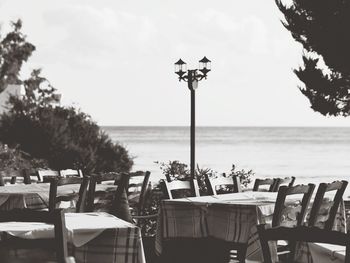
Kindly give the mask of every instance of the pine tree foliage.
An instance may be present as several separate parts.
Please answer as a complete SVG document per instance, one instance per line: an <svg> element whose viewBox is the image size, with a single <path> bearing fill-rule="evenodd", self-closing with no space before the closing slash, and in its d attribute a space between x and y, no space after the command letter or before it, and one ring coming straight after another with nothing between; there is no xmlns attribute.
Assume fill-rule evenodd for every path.
<svg viewBox="0 0 350 263"><path fill-rule="evenodd" d="M304 95L309 99L312 109L324 115L333 116L350 116L350 35L349 31L350 27L350 0L294 0L289 6L280 0L276 0L276 4L284 15L286 21L282 21L284 27L290 31L294 39L303 45L304 50L303 59L304 65L293 71L303 83L304 81L304 86L299 88Z"/></svg>
<svg viewBox="0 0 350 263"><path fill-rule="evenodd" d="M0 42L0 92L4 90L7 84L16 84L20 83L19 75L23 62L26 62L32 53L35 49L34 45L26 41L26 36L21 32L22 24L22 20L17 20L16 22L12 22L13 31L7 34Z"/></svg>

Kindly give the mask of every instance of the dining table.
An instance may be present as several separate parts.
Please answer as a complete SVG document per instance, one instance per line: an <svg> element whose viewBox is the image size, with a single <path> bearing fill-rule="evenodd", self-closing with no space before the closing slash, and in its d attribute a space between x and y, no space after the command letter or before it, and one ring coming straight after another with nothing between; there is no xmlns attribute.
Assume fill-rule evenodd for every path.
<svg viewBox="0 0 350 263"><path fill-rule="evenodd" d="M32 184L11 184L0 187L0 210L10 210L16 208L43 209L48 208L49 200L49 195L50 183L34 183ZM57 195L60 196L65 195L78 194L80 185L78 184L71 184L69 185L62 185L57 188ZM107 192L115 190L116 186L108 184L96 184L96 192Z"/></svg>
<svg viewBox="0 0 350 263"><path fill-rule="evenodd" d="M155 249L159 256L163 253L164 244L168 241L175 240L178 238L190 238L193 240L201 240L209 238L229 242L239 243L247 245L246 258L253 261L262 261L262 252L259 237L257 231L257 225L262 224L271 224L277 195L277 193L269 192L242 192L209 196L193 197L189 197L177 199L165 200L161 202L157 228ZM338 212L334 228L341 231L346 231L345 216L345 211L343 203ZM304 258L310 258L310 251L308 247L301 249L304 254L298 256ZM295 202L295 197L291 196L286 202ZM277 260L277 255L275 252L273 260Z"/></svg>
<svg viewBox="0 0 350 263"><path fill-rule="evenodd" d="M65 221L68 232L69 254L74 257L77 263L84 263L107 262L118 263L122 262L129 263L145 263L145 258L142 241L140 228L130 223L104 212L92 212L88 213L65 213ZM0 224L0 233L5 232L9 235L21 238L33 239L42 238L50 238L54 236L54 226L46 223L16 222L5 222ZM38 258L42 260L43 255L42 251L36 254L31 251L26 251L22 253L19 250L9 256L13 256L19 260L23 258L34 260ZM1 251L1 253L13 253L10 251ZM0 255L1 258L9 255Z"/></svg>

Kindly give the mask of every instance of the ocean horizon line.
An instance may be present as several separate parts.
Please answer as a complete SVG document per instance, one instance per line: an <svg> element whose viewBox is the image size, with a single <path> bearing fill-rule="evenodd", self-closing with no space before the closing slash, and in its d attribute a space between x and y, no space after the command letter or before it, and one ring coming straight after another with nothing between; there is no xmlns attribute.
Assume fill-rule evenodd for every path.
<svg viewBox="0 0 350 263"><path fill-rule="evenodd" d="M329 129L342 128L350 128L350 124L349 126L316 126L318 125L310 126L295 126L289 125L291 126L284 125L286 126L280 126L268 125L264 126L242 125L243 126L237 125L228 126L214 125L197 125L196 128L320 128L324 129L331 128ZM103 128L105 127L108 128L114 127L127 128L190 128L190 126L184 125L98 125Z"/></svg>

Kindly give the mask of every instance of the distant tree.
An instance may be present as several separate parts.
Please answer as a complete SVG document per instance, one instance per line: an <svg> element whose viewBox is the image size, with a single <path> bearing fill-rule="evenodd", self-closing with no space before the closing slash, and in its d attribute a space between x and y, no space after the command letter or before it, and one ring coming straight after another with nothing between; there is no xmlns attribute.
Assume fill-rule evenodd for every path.
<svg viewBox="0 0 350 263"><path fill-rule="evenodd" d="M286 18L282 22L286 29L290 31L294 39L302 44L304 51L303 58L304 66L294 70L299 79L306 85L299 88L304 95L309 99L312 109L324 115L333 116L350 116L350 35L349 31L350 27L350 0L295 0L289 5L284 4L281 0L276 0L276 4Z"/></svg>
<svg viewBox="0 0 350 263"><path fill-rule="evenodd" d="M59 104L60 96L47 79L41 76L41 69L35 69L27 80L21 81L19 75L21 67L35 49L34 45L25 41L25 37L20 31L22 24L20 20L13 24L15 30L9 33L0 43L0 72L4 72L0 77L0 82L5 86L11 83L22 83L26 93L20 97L11 95L8 105L9 111L0 116L0 141L28 154L33 158L46 160L50 168L57 169L73 168L82 169L86 172L130 171L133 161L124 147L112 141L91 118L88 114L72 107L64 107Z"/></svg>
<svg viewBox="0 0 350 263"><path fill-rule="evenodd" d="M0 40L0 92L4 90L8 84L17 84L21 83L19 75L23 62L26 62L32 53L35 49L34 45L26 41L26 36L21 32L22 24L22 20L17 20L16 22L12 22L13 31L8 33L4 38Z"/></svg>

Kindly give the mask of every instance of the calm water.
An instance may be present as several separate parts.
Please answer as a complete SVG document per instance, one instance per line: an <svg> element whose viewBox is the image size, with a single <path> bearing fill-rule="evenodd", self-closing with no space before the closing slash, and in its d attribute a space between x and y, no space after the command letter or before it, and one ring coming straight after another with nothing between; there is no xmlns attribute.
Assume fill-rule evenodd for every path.
<svg viewBox="0 0 350 263"><path fill-rule="evenodd" d="M228 172L234 162L238 169L253 169L257 177L274 177L297 176L297 183L314 182L328 182L338 179L350 179L350 128L324 128L294 127L290 128L266 127L196 127L196 161L200 167L208 167L220 172ZM154 181L161 177L159 166L155 161L166 162L170 160L179 160L189 164L189 127L102 127L114 141L118 141L128 149L131 155L135 157L134 170L151 170Z"/></svg>

